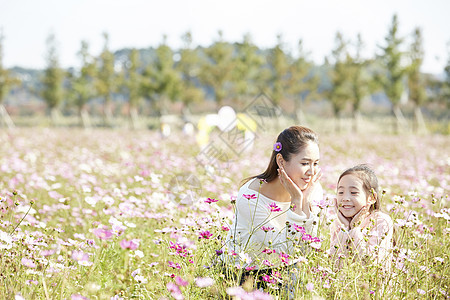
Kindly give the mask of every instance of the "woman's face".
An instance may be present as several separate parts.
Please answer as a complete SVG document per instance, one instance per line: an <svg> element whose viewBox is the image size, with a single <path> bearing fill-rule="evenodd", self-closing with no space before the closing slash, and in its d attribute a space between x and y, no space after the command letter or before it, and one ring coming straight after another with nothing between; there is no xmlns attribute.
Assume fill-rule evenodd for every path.
<svg viewBox="0 0 450 300"><path fill-rule="evenodd" d="M368 204L368 197L364 189L362 180L351 174L349 174L342 177L338 183L337 194L337 203L339 211L346 217L350 218L354 216L364 207Z"/></svg>
<svg viewBox="0 0 450 300"><path fill-rule="evenodd" d="M288 176L296 183L298 187L302 190L306 189L308 183L312 180L313 176L317 174L319 170L318 166L320 157L319 148L317 144L313 142L308 142L305 148L298 153L291 156L289 161L284 161L284 168Z"/></svg>

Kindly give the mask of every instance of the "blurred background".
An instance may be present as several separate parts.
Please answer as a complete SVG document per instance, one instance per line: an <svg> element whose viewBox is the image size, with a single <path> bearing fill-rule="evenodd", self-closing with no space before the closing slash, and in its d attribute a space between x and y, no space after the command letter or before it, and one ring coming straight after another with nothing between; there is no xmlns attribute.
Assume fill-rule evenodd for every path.
<svg viewBox="0 0 450 300"><path fill-rule="evenodd" d="M287 123L307 124L322 132L347 132L434 133L449 134L450 100L450 2L443 0L429 2L417 1L284 1L277 3L270 1L156 1L19 0L15 1L0 0L0 114L2 126L10 128L31 126L128 128L160 130L189 128L194 131L207 120L207 127L218 125L210 116L216 116L225 105L232 116L242 111L262 94L279 108Z"/></svg>

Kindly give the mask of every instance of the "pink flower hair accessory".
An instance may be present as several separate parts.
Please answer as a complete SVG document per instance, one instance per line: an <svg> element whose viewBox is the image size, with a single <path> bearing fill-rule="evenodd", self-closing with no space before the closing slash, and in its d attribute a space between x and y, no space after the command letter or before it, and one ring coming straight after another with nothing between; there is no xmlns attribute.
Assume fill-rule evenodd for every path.
<svg viewBox="0 0 450 300"><path fill-rule="evenodd" d="M282 150L282 146L281 142L276 142L273 147L273 150L277 152L281 151Z"/></svg>

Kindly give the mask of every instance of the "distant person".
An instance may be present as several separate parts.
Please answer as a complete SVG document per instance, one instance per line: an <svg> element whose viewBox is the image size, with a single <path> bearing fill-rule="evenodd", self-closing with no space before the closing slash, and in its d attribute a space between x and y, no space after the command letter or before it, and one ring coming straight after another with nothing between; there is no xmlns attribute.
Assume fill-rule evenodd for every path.
<svg viewBox="0 0 450 300"><path fill-rule="evenodd" d="M225 248L221 257L224 262L232 264L238 264L246 270L263 269L279 266L287 265L290 257L297 249L301 250L302 244L302 236L314 236L317 231L319 208L312 205L314 201L319 201L323 199L323 191L319 181L321 174L319 163L320 158L318 137L314 131L305 127L293 126L286 129L279 134L273 149L267 169L261 174L245 179L238 193L234 220L228 235Z"/></svg>
<svg viewBox="0 0 450 300"><path fill-rule="evenodd" d="M358 165L343 172L338 179L337 190L337 196L335 203L336 218L331 227L331 253L338 256L342 255L353 256L366 262L365 258L376 262L385 267L390 267L390 261L389 251L392 247L393 231L393 223L391 218L386 214L380 211L380 202L378 182L376 175L367 165Z"/></svg>

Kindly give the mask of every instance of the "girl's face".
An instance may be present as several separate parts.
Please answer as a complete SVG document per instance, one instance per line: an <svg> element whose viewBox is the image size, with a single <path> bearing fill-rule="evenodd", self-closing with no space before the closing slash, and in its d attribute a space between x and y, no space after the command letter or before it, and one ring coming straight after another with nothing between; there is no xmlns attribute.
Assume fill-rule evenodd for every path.
<svg viewBox="0 0 450 300"><path fill-rule="evenodd" d="M337 203L339 211L346 217L350 218L354 216L363 208L372 204L368 202L372 199L366 193L364 189L362 180L351 174L349 174L342 177L338 184L337 193Z"/></svg>
<svg viewBox="0 0 450 300"><path fill-rule="evenodd" d="M317 144L313 142L309 142L303 150L296 154L291 156L289 161L282 160L283 166L287 174L297 185L301 190L304 190L312 179L314 175L318 174L319 169L318 165L320 157L319 148Z"/></svg>

